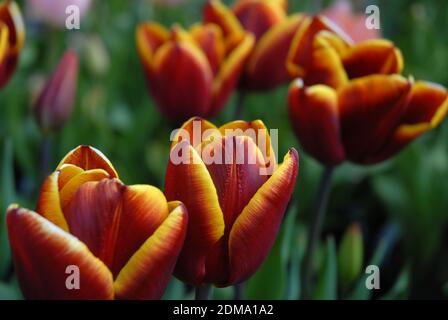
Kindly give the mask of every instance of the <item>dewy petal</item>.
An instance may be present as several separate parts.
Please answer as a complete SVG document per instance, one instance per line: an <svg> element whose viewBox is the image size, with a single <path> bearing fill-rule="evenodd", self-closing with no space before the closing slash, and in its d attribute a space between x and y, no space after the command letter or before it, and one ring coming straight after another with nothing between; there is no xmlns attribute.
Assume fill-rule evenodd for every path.
<svg viewBox="0 0 448 320"><path fill-rule="evenodd" d="M266 90L274 88L289 80L289 75L286 66L286 61L291 42L297 30L305 19L305 15L297 14L291 16L280 22L268 30L260 39L254 49L248 63L244 80L244 84L248 89L255 90Z"/></svg>
<svg viewBox="0 0 448 320"><path fill-rule="evenodd" d="M19 54L24 45L25 39L25 25L18 5L13 1L4 1L0 6L0 24L6 25L7 29L8 42L6 55L0 65L0 88L4 86L8 82L16 68Z"/></svg>
<svg viewBox="0 0 448 320"><path fill-rule="evenodd" d="M68 232L69 228L63 213L61 206L59 193L58 180L60 176L60 172L56 171L46 178L46 179L42 185L38 199L36 210L37 214L38 213L44 217L63 230Z"/></svg>
<svg viewBox="0 0 448 320"><path fill-rule="evenodd" d="M275 152L274 152L268 128L265 125L262 120L255 120L250 122L241 120L237 120L228 123L220 127L219 130L223 136L246 136L251 138L255 143L260 150L265 160L265 165L269 167L271 166L275 169L277 165L277 161Z"/></svg>
<svg viewBox="0 0 448 320"><path fill-rule="evenodd" d="M362 42L348 49L342 56L344 67L350 79L357 78L373 74L388 74L401 73L403 66L403 58L400 50L394 46L392 42L382 39L375 39Z"/></svg>
<svg viewBox="0 0 448 320"><path fill-rule="evenodd" d="M118 178L118 175L112 164L106 157L102 152L90 146L85 145L81 145L69 152L62 160L58 166L57 170L61 168L65 164L70 164L75 165L85 170L98 169L102 169L108 173L112 178Z"/></svg>
<svg viewBox="0 0 448 320"><path fill-rule="evenodd" d="M224 234L225 225L222 211L220 207L217 192L209 172L197 152L187 141L178 144L187 150L188 154L189 163L185 163L175 164L170 160L167 168L165 182L165 194L168 200L177 200L182 201L188 209L189 217L188 229L184 247L181 253L177 264L175 273L177 277L189 283L196 284L201 283L205 274L205 258L210 249Z"/></svg>
<svg viewBox="0 0 448 320"><path fill-rule="evenodd" d="M298 137L303 148L315 158L326 165L336 165L345 160L345 154L341 139L337 94L335 90L325 85L317 85L309 87L304 87L302 80L297 80L291 84L289 91L289 112L291 123Z"/></svg>
<svg viewBox="0 0 448 320"><path fill-rule="evenodd" d="M87 247L77 239L34 212L13 206L8 209L7 220L9 235L14 261L15 268L23 294L29 299L112 299L114 295L112 275L108 269L100 260L93 256ZM79 289L67 289L67 282L71 283L69 278L73 271L67 267L71 266L78 267L80 285Z"/></svg>
<svg viewBox="0 0 448 320"><path fill-rule="evenodd" d="M187 211L184 205L179 202L174 201L169 204L171 212L151 237L149 237L130 259L129 261L120 272L114 284L117 299L159 299L162 295L170 279L179 253L182 247L186 233L188 221Z"/></svg>
<svg viewBox="0 0 448 320"><path fill-rule="evenodd" d="M257 270L268 254L274 242L289 200L293 191L298 170L298 155L296 150L291 149L285 157L283 162L277 170L257 192L236 220L230 233L229 246L230 268L231 272L228 284L240 283L249 277Z"/></svg>
<svg viewBox="0 0 448 320"><path fill-rule="evenodd" d="M375 163L386 159L394 155L415 139L426 132L438 126L444 119L448 111L448 94L445 88L435 84L421 81L418 81L413 85L410 98L406 112L401 120L400 124L391 137L388 138L384 146L378 152L367 161L370 163Z"/></svg>
<svg viewBox="0 0 448 320"><path fill-rule="evenodd" d="M345 85L348 81L348 77L341 60L340 55L340 50L346 50L341 48L344 44L340 42L340 38L333 33L326 31L320 31L313 39L312 51L310 57L307 68L306 68L304 80L306 85L309 86L316 84L323 84L335 88Z"/></svg>
<svg viewBox="0 0 448 320"><path fill-rule="evenodd" d="M159 47L169 39L169 33L167 29L161 25L157 23L153 22L142 24L137 28L136 33L136 40L137 48L140 57L147 71L149 71L152 69L153 65L154 54Z"/></svg>
<svg viewBox="0 0 448 320"><path fill-rule="evenodd" d="M90 250L108 266L114 276L117 276L121 269L135 252L163 221L168 214L168 208L166 200L162 192L155 187L139 185L135 186L125 186L116 179L105 179L100 182L88 182L81 186L65 211L66 218L72 234L76 236L88 246Z"/></svg>
<svg viewBox="0 0 448 320"><path fill-rule="evenodd" d="M257 41L273 26L285 19L286 15L284 8L282 7L280 3L273 1L259 1L239 1L232 7L233 11L245 30L254 34Z"/></svg>
<svg viewBox="0 0 448 320"><path fill-rule="evenodd" d="M207 115L207 116L211 116L220 111L220 110L226 102L236 86L239 80L245 64L254 46L254 38L250 33L246 33L242 40L229 54L224 61L218 74L213 82L213 99L212 106Z"/></svg>
<svg viewBox="0 0 448 320"><path fill-rule="evenodd" d="M409 95L412 85L410 81L398 75L374 75L353 80L348 85L344 86L338 90L338 96L341 125L342 139L347 158L352 161L361 163L372 155L376 154L378 150L397 127L406 110L409 99Z"/></svg>
<svg viewBox="0 0 448 320"><path fill-rule="evenodd" d="M224 41L221 29L217 25L213 24L196 24L190 29L190 33L192 37L205 54L209 62L214 75L218 73L222 62L226 54L225 49Z"/></svg>
<svg viewBox="0 0 448 320"><path fill-rule="evenodd" d="M184 120L196 115L203 116L209 111L212 97L212 91L213 73L209 63L205 55L193 41L181 40L183 41L171 41L164 44L156 53L154 60L153 76L149 78L149 87L160 111L168 118L178 120Z"/></svg>
<svg viewBox="0 0 448 320"><path fill-rule="evenodd" d="M293 77L303 77L311 57L313 42L315 35L324 30L334 33L348 45L352 44L352 41L349 36L344 33L339 27L324 16L317 16L313 17L308 17L299 27L297 32L292 41L287 60L287 68L292 78Z"/></svg>

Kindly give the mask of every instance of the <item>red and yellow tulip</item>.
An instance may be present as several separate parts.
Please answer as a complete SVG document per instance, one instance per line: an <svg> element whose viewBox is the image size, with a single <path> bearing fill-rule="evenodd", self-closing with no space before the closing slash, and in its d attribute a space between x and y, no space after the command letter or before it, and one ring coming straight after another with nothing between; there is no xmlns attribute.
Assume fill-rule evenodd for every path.
<svg viewBox="0 0 448 320"><path fill-rule="evenodd" d="M244 281L254 273L264 260L273 244L295 184L295 180L298 172L298 155L296 149L290 149L284 158L283 163L277 166L269 136L262 121L258 120L250 122L235 121L218 128L211 123L198 118L192 118L181 127L190 134L188 139L183 135L174 138L169 162L166 173L165 192L168 200L178 199L187 205L189 213L189 222L187 234L174 274L182 280L195 285L210 283L223 287ZM172 160L181 152L189 161L176 163ZM273 165L273 175L262 175L260 170ZM195 137L194 122L200 122L199 141ZM206 161L209 156L225 157L226 161ZM248 128L265 134L253 136ZM244 154L243 159L238 160L238 154ZM261 143L260 137L264 137L266 143ZM252 156L256 161L247 161Z"/></svg>
<svg viewBox="0 0 448 320"><path fill-rule="evenodd" d="M297 30L305 19L305 15L301 14L287 15L287 0L238 0L231 9L227 7L218 0L209 0L204 9L204 21L219 25L230 42L244 32L250 32L256 37L256 44L247 63L241 84L245 88L251 90L268 90L285 83L290 79L285 64L291 42Z"/></svg>
<svg viewBox="0 0 448 320"><path fill-rule="evenodd" d="M68 154L61 162L55 171L44 181L40 194L36 212L13 205L8 209L7 223L16 272L25 298L33 299L153 299L160 298L170 278L185 237L188 218L186 209L183 204L177 201L167 202L165 197L159 189L148 185L125 186L118 178L117 173L107 158L100 152L88 146L80 146ZM66 286L67 266L79 267L80 288L69 290Z"/></svg>
<svg viewBox="0 0 448 320"><path fill-rule="evenodd" d="M168 118L174 120L185 120L193 116L209 117L219 112L226 102L238 82L244 65L252 49L254 42L254 37L248 33L244 33L229 46L220 28L210 23L193 25L188 31L176 25L170 31L154 21L140 25L137 30L136 37L138 51L143 64L150 91L161 113Z"/></svg>
<svg viewBox="0 0 448 320"><path fill-rule="evenodd" d="M6 85L15 70L20 52L23 47L25 39L25 27L19 7L14 1L3 1L0 5L0 88Z"/></svg>
<svg viewBox="0 0 448 320"><path fill-rule="evenodd" d="M403 59L400 51L389 41L382 39L367 40L354 45L322 17L315 17L302 29L298 32L290 51L289 68L292 74L301 78L292 83L289 93L289 107L291 123L304 149L321 162L327 165L336 165L346 160L362 164L368 164L380 162L394 155L415 138L440 124L446 115L448 108L448 94L445 88L435 84L407 79L400 75L403 67Z"/></svg>

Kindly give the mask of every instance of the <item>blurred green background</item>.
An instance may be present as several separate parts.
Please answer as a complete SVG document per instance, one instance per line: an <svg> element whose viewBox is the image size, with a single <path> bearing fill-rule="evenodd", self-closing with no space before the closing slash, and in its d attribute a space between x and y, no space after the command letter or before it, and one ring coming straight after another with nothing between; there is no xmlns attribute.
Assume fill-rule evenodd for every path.
<svg viewBox="0 0 448 320"><path fill-rule="evenodd" d="M75 110L70 120L62 130L51 137L53 145L50 164L53 168L68 151L80 144L89 144L103 151L115 166L125 184L146 183L163 188L164 173L168 158L169 134L173 128L157 112L147 90L141 65L135 46L135 28L140 21L155 20L167 25L178 23L187 26L200 20L203 1L187 0L178 6L166 7L147 0L95 0L77 32L48 26L29 16L25 1L18 1L25 15L27 26L27 37L17 70L12 80L0 93L0 218L0 299L15 299L21 297L11 264L4 221L5 208L13 201L34 209L41 181L39 152L43 138L31 114L33 94L39 82L53 70L67 47L75 47L82 57ZM440 127L419 139L393 159L377 166L363 167L346 164L337 169L327 218L315 263L319 271L315 297L327 299L345 298L363 299L448 298L448 127L445 121ZM287 115L286 86L271 92L248 95L243 116L245 120L262 119L269 128L279 128L279 156L283 156L291 145L298 148L301 158L299 174L293 201L276 244L268 260L254 277L245 284L244 298L297 299L301 297L300 270L314 194L322 168L302 151L291 130ZM405 57L405 74L439 83L448 87L448 1L380 0L355 3L362 9L367 4L377 4L381 11L382 34L394 41ZM345 230L356 221L362 233L364 255L361 272L355 272L356 279L348 284L340 281L340 246ZM381 265L381 286L379 290L365 290L365 267L371 263ZM289 11L314 12L329 5L332 1L289 0ZM192 293L177 280L172 280L164 298L193 298ZM220 124L231 120L236 100L234 96L214 122ZM233 298L232 288L215 290L215 298Z"/></svg>

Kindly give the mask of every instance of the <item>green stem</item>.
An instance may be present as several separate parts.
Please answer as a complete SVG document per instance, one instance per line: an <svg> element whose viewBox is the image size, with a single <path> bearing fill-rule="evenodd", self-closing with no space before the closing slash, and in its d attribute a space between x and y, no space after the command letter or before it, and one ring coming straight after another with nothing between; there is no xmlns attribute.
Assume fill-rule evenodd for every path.
<svg viewBox="0 0 448 320"><path fill-rule="evenodd" d="M323 223L325 219L326 211L331 188L331 184L334 167L326 167L322 175L318 191L314 205L313 216L310 233L308 235L308 241L304 259L303 276L303 291L305 299L310 299L312 294L313 288L312 284L314 255L321 233Z"/></svg>
<svg viewBox="0 0 448 320"><path fill-rule="evenodd" d="M244 282L242 283L241 283L234 285L234 300L239 301L239 300L243 300L245 298L243 297L245 284Z"/></svg>
<svg viewBox="0 0 448 320"><path fill-rule="evenodd" d="M204 284L206 285L198 286L195 289L195 300L211 300L212 286L209 284Z"/></svg>

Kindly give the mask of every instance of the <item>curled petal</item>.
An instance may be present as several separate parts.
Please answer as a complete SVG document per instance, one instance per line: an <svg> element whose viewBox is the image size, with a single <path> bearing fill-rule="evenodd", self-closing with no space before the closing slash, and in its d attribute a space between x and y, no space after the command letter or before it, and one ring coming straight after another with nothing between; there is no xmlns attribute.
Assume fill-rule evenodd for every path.
<svg viewBox="0 0 448 320"><path fill-rule="evenodd" d="M223 236L225 227L223 214L219 204L217 192L209 172L197 152L187 141L178 144L181 148L185 148L188 156L188 163L175 164L170 160L167 168L165 182L165 194L168 200L178 200L183 202L188 209L189 215L189 221L187 234L184 247L179 257L175 272L176 276L189 283L196 284L200 284L205 276L205 258L210 249Z"/></svg>
<svg viewBox="0 0 448 320"><path fill-rule="evenodd" d="M375 39L362 42L352 47L343 54L342 59L346 71L350 79L366 76L372 74L388 74L401 73L403 66L403 58L400 50L394 46L392 42L382 39Z"/></svg>
<svg viewBox="0 0 448 320"><path fill-rule="evenodd" d="M157 103L159 110L167 117L172 119L183 120L195 115L204 116L209 110L211 101L213 73L209 63L204 53L191 41L178 41L174 42L166 42L156 53L154 59L154 67L152 75L149 79L149 85L153 96Z"/></svg>
<svg viewBox="0 0 448 320"><path fill-rule="evenodd" d="M286 208L294 188L296 178L298 171L298 155L296 150L291 149L285 157L283 162L277 170L257 192L236 220L230 233L229 242L229 246L230 268L231 272L228 284L234 284L245 280L255 272L267 256L274 242Z"/></svg>
<svg viewBox="0 0 448 320"><path fill-rule="evenodd" d="M297 30L305 19L304 15L298 14L291 16L280 22L268 30L260 39L255 47L253 52L249 60L244 81L244 85L251 90L264 90L271 89L285 82L290 78L285 64L278 62L286 61L291 42Z"/></svg>
<svg viewBox="0 0 448 320"><path fill-rule="evenodd" d="M401 120L400 124L391 137L388 138L384 146L379 150L377 154L371 157L367 162L374 163L384 160L392 156L398 152L408 144L421 135L430 130L438 126L444 119L448 111L448 95L446 89L440 86L431 83L423 82L416 82L412 87L410 100L405 114Z"/></svg>
<svg viewBox="0 0 448 320"><path fill-rule="evenodd" d="M12 205L8 210L7 220L10 242L14 259L14 263L19 282L25 297L31 299L112 299L114 295L112 275L106 266L90 252L86 246L76 238L56 226L36 213ZM69 266L76 266L79 270L79 278L80 284L79 289L71 290L67 288L67 281L70 282L70 272Z"/></svg>
<svg viewBox="0 0 448 320"><path fill-rule="evenodd" d="M317 85L310 87L304 87L302 81L298 80L291 85L289 92L289 112L292 125L304 149L319 161L327 165L336 165L345 160L345 152L341 140L337 94L335 90L329 87L322 85Z"/></svg>
<svg viewBox="0 0 448 320"><path fill-rule="evenodd" d="M37 214L38 213L66 232L70 231L69 230L67 223L62 210L61 205L59 193L58 180L60 176L60 172L56 171L46 178L41 188L36 209Z"/></svg>
<svg viewBox="0 0 448 320"><path fill-rule="evenodd" d="M204 25L199 24L194 26L190 31L193 38L206 55L215 76L218 72L221 64L225 56L225 49L224 42L221 29L216 25L212 24L208 24Z"/></svg>
<svg viewBox="0 0 448 320"><path fill-rule="evenodd" d="M154 55L157 49L164 43L169 39L169 32L162 25L152 22L141 24L137 29L136 34L136 38L137 48L141 59L144 65L147 70L151 70L153 66L153 61Z"/></svg>
<svg viewBox="0 0 448 320"><path fill-rule="evenodd" d="M243 39L229 54L224 61L218 74L213 83L213 98L212 107L207 116L215 115L223 106L229 97L239 80L245 64L254 46L254 37L250 34L246 33Z"/></svg>
<svg viewBox="0 0 448 320"><path fill-rule="evenodd" d="M187 211L185 207L182 203L174 201L169 204L171 212L165 220L134 254L118 275L114 285L116 296L120 299L159 299L162 295L167 285L173 271L179 253L182 247L187 229L188 219Z"/></svg>
<svg viewBox="0 0 448 320"><path fill-rule="evenodd" d="M67 164L63 164L58 171L60 172L58 182L58 189L61 190L71 179L84 171L83 169L75 165Z"/></svg>
<svg viewBox="0 0 448 320"><path fill-rule="evenodd" d="M245 30L254 34L258 41L270 28L284 19L286 15L285 11L281 4L275 1L239 1L232 7L233 11Z"/></svg>
<svg viewBox="0 0 448 320"><path fill-rule="evenodd" d="M189 144L196 148L197 146L201 145L203 141L206 141L211 134L218 130L216 126L210 122L200 117L193 117L188 120L183 124L178 132L172 138L171 150L181 141L187 140Z"/></svg>
<svg viewBox="0 0 448 320"><path fill-rule="evenodd" d="M313 42L315 35L324 30L331 32L339 36L347 45L352 44L352 41L349 36L344 33L339 27L323 16L316 16L314 17L308 17L300 26L292 41L287 60L287 67L289 72L292 77L303 77L307 67L311 58Z"/></svg>
<svg viewBox="0 0 448 320"><path fill-rule="evenodd" d="M0 6L0 28L1 36L4 36L2 29L6 28L8 29L7 36L8 37L7 44L7 51L3 60L0 66L0 88L6 84L11 77L16 67L18 60L18 56L24 45L25 39L25 25L18 5L13 1L4 1Z"/></svg>
<svg viewBox="0 0 448 320"><path fill-rule="evenodd" d="M412 85L410 81L398 75L374 75L353 80L347 85L338 90L338 95L341 124L342 139L346 152L347 158L354 162L364 162L370 155L374 155L396 128L405 112L408 104L410 90Z"/></svg>
<svg viewBox="0 0 448 320"><path fill-rule="evenodd" d="M58 165L57 170L61 169L64 164L71 164L79 167L85 170L98 169L102 169L108 173L112 178L118 178L118 174L111 163L102 152L90 146L85 145L81 145L69 152L62 160Z"/></svg>

